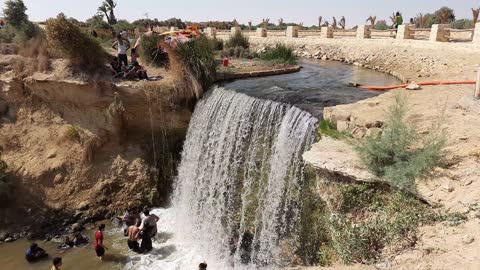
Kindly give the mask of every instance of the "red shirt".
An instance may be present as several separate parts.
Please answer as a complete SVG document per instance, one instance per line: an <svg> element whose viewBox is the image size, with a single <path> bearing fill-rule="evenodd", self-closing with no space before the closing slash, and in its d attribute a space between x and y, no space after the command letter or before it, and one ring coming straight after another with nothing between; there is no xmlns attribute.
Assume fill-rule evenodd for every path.
<svg viewBox="0 0 480 270"><path fill-rule="evenodd" d="M100 243L103 247L103 234L100 230L96 232L95 235L94 248L96 249L99 245L100 247Z"/></svg>

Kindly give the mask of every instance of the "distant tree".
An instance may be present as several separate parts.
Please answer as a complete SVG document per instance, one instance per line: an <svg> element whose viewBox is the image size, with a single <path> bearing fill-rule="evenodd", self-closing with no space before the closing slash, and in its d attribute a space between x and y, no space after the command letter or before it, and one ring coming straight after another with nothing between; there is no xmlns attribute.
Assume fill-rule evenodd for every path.
<svg viewBox="0 0 480 270"><path fill-rule="evenodd" d="M472 11L473 18L473 22L475 25L478 21L479 16L480 12L480 8L476 8L476 9L473 8L471 9Z"/></svg>
<svg viewBox="0 0 480 270"><path fill-rule="evenodd" d="M13 27L18 28L20 27L27 22L28 22L28 17L26 13L27 8L22 0L9 0L5 2L5 7L3 10L4 16L8 24L12 25Z"/></svg>
<svg viewBox="0 0 480 270"><path fill-rule="evenodd" d="M386 24L388 23L384 20L379 20L381 21L376 22L373 28L376 30L386 30L390 27Z"/></svg>
<svg viewBox="0 0 480 270"><path fill-rule="evenodd" d="M372 28L373 27L375 26L377 17L375 16L369 16L366 21L371 23Z"/></svg>
<svg viewBox="0 0 480 270"><path fill-rule="evenodd" d="M95 29L110 29L110 25L106 22L104 20L104 16L100 14L97 14L86 20L86 23L88 27Z"/></svg>
<svg viewBox="0 0 480 270"><path fill-rule="evenodd" d="M419 14L418 14L415 20L416 22L416 26L420 28L425 28L425 27L427 20L432 16L428 14L424 15L421 13Z"/></svg>
<svg viewBox="0 0 480 270"><path fill-rule="evenodd" d="M248 26L249 30L252 30L252 21L248 21Z"/></svg>
<svg viewBox="0 0 480 270"><path fill-rule="evenodd" d="M135 26L126 20L118 20L117 25L116 23L113 27L113 29L118 33L122 31L131 31L135 29Z"/></svg>
<svg viewBox="0 0 480 270"><path fill-rule="evenodd" d="M114 14L114 10L116 7L117 3L113 0L105 0L102 4L98 9L98 12L102 14L107 18L107 23L108 21L109 25L113 25L117 23L117 20Z"/></svg>
<svg viewBox="0 0 480 270"><path fill-rule="evenodd" d="M441 23L441 24L445 24L453 22L455 19L455 15L453 9L446 7L442 7L434 13L434 16L439 19L437 21Z"/></svg>
<svg viewBox="0 0 480 270"><path fill-rule="evenodd" d="M324 17L320 16L318 18L318 27L321 28L322 26L322 22L323 18Z"/></svg>
<svg viewBox="0 0 480 270"><path fill-rule="evenodd" d="M284 22L283 18L280 18L278 21L278 25L279 27L283 26Z"/></svg>
<svg viewBox="0 0 480 270"><path fill-rule="evenodd" d="M395 25L397 21L396 17L396 13L394 12L391 17L390 15L389 17L392 23L392 27L393 26Z"/></svg>
<svg viewBox="0 0 480 270"><path fill-rule="evenodd" d="M233 27L238 27L239 25L238 21L235 19L234 19L232 23Z"/></svg>
<svg viewBox="0 0 480 270"><path fill-rule="evenodd" d="M337 29L337 21L335 17L333 17L332 25L333 29Z"/></svg>
<svg viewBox="0 0 480 270"><path fill-rule="evenodd" d="M461 20L456 20L450 24L453 29L470 29L474 28L474 25L473 20L463 19L459 19Z"/></svg>
<svg viewBox="0 0 480 270"><path fill-rule="evenodd" d="M342 29L345 29L346 27L346 20L344 16L343 15L339 23L339 24Z"/></svg>

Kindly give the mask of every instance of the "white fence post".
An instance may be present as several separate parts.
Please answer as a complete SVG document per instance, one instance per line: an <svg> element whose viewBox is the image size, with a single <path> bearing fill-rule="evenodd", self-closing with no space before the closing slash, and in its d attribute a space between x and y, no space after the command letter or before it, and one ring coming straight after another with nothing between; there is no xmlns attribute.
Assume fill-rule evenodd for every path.
<svg viewBox="0 0 480 270"><path fill-rule="evenodd" d="M296 38L298 37L298 33L299 27L297 26L287 26L286 35L286 37L292 38Z"/></svg>
<svg viewBox="0 0 480 270"><path fill-rule="evenodd" d="M476 23L474 31L473 42L479 44L480 44L480 22L479 22L477 23Z"/></svg>
<svg viewBox="0 0 480 270"><path fill-rule="evenodd" d="M321 37L326 38L333 38L333 28L328 26L326 27L321 27Z"/></svg>
<svg viewBox="0 0 480 270"><path fill-rule="evenodd" d="M357 29L356 39L363 39L370 38L370 30L371 26L369 25L359 25Z"/></svg>
<svg viewBox="0 0 480 270"><path fill-rule="evenodd" d="M264 28L262 27L260 27L256 29L256 36L259 37L267 37L267 30Z"/></svg>
<svg viewBox="0 0 480 270"><path fill-rule="evenodd" d="M242 32L240 27L232 27L231 30L231 36L234 36L237 32L240 33Z"/></svg>
<svg viewBox="0 0 480 270"><path fill-rule="evenodd" d="M433 42L439 41L440 42L444 42L448 41L448 36L447 38L448 31L445 29L449 26L445 24L434 24L432 26L429 40Z"/></svg>
<svg viewBox="0 0 480 270"><path fill-rule="evenodd" d="M216 28L214 27L207 27L205 30L205 34L209 37L214 38L216 38Z"/></svg>
<svg viewBox="0 0 480 270"><path fill-rule="evenodd" d="M407 39L412 39L412 35L410 29L411 25L409 24L407 25L399 25L397 30L396 39L402 39L400 40Z"/></svg>

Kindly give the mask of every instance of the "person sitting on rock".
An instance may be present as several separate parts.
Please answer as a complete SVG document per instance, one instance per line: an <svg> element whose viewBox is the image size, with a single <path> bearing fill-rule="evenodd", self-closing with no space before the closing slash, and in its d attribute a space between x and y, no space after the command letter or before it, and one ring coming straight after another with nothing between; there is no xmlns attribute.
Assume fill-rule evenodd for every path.
<svg viewBox="0 0 480 270"><path fill-rule="evenodd" d="M112 74L116 77L121 77L123 74L121 66L118 61L118 57L114 56L112 59L112 62L110 63L110 67Z"/></svg>
<svg viewBox="0 0 480 270"><path fill-rule="evenodd" d="M28 262L34 262L39 260L48 256L44 249L40 248L36 243L32 243L29 249L27 249L25 257Z"/></svg>
<svg viewBox="0 0 480 270"><path fill-rule="evenodd" d="M57 247L60 249L68 249L73 247L74 245L74 241L71 240L69 236L65 236L63 243L62 243Z"/></svg>
<svg viewBox="0 0 480 270"><path fill-rule="evenodd" d="M79 246L84 244L88 244L89 242L89 238L87 236L80 234L82 233L79 233L75 234L73 241L74 246Z"/></svg>
<svg viewBox="0 0 480 270"><path fill-rule="evenodd" d="M134 62L133 64L129 66L127 71L125 74L124 78L127 79L133 80L134 79L138 79L142 80L144 79L148 79L148 76L146 71L138 62Z"/></svg>

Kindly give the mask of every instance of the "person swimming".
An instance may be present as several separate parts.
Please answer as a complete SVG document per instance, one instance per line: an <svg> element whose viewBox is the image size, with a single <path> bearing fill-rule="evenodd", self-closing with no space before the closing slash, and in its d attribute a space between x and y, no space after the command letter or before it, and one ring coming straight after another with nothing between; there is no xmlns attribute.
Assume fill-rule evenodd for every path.
<svg viewBox="0 0 480 270"><path fill-rule="evenodd" d="M48 255L45 251L45 250L39 247L36 243L32 243L29 249L27 249L25 256L25 257L28 262L34 262L46 257L48 257Z"/></svg>

